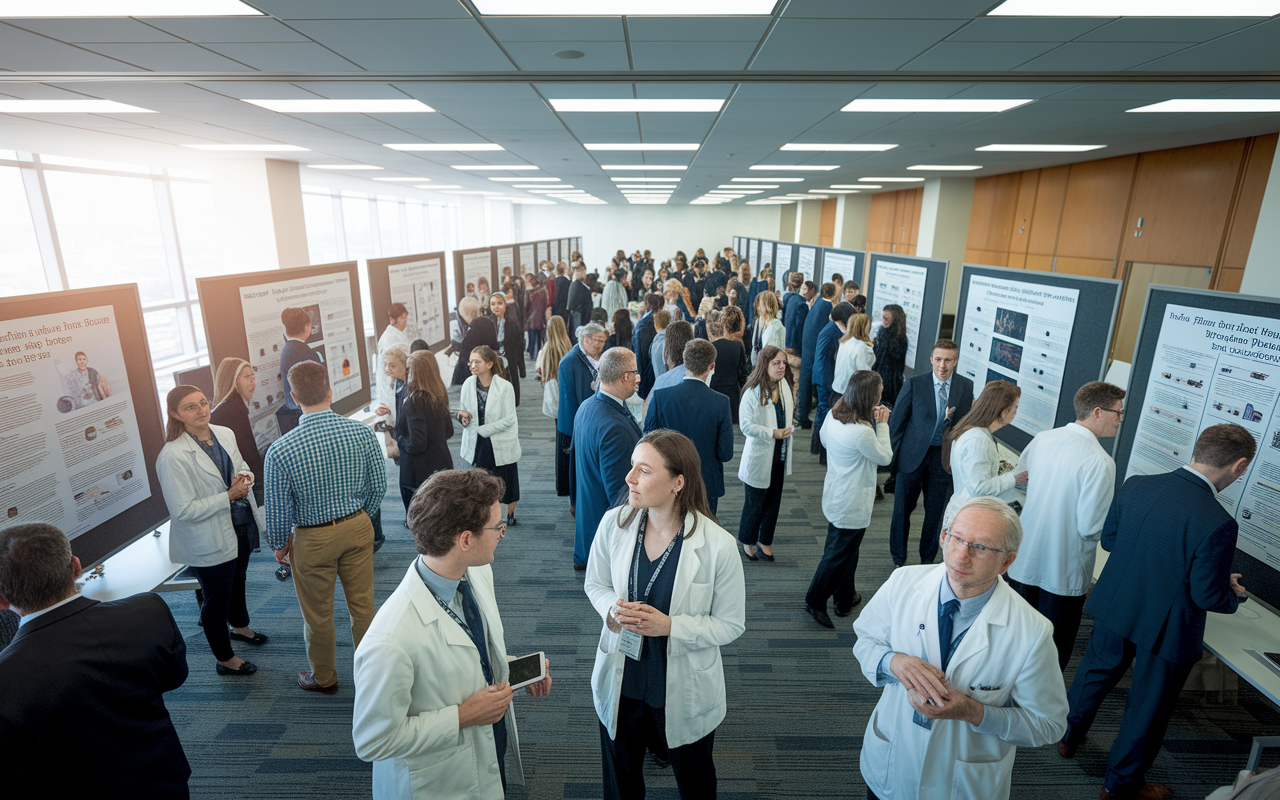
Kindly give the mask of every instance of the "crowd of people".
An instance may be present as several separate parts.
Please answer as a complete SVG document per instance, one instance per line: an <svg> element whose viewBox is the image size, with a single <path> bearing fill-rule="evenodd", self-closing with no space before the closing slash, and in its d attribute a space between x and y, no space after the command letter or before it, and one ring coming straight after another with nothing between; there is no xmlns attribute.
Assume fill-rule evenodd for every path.
<svg viewBox="0 0 1280 800"><path fill-rule="evenodd" d="M715 797L714 734L728 711L721 651L746 630L746 575L772 561L785 484L798 458L825 464L821 510L829 525L824 550L801 606L824 629L860 606L853 655L880 697L862 739L860 767L870 798L1008 798L1016 749L1056 743L1060 756L1072 759L1104 698L1132 663L1136 673L1120 732L1112 746L1101 797L1168 798L1169 788L1146 781L1183 683L1200 654L1206 611L1233 613L1244 591L1230 570L1238 528L1215 496L1245 472L1257 446L1237 424L1204 429L1187 466L1167 474L1133 477L1116 493L1114 460L1098 440L1115 436L1124 414L1124 389L1098 381L1074 388L1075 422L1037 434L1012 465L993 436L1017 417L1021 390L1006 380L975 386L957 371L960 346L945 337L932 345L928 371L905 378L906 312L890 304L872 321L857 283L835 274L819 285L792 271L776 284L768 263L757 274L729 249L655 263L649 251L616 252L602 285L581 258L503 279L496 293L465 295L457 306L453 403L435 353L405 335L407 311L393 303L380 341L376 412L386 433L333 412L328 370L303 351L311 322L300 308L284 310L287 402L278 439L261 454L247 417L256 377L247 361L227 358L216 370L214 398L189 385L168 392L166 442L155 467L169 512L171 558L192 567L201 585L201 624L219 676L249 676L257 670L232 645L264 646L269 637L251 626L245 594L249 556L263 541L293 574L309 668L296 676L302 691L338 693L334 582L341 581L355 646L353 739L358 757L373 762L376 798L500 798L521 773L513 693L549 694L551 665L513 688L492 566L500 539L518 522L520 379L529 363L543 392L541 412L555 421L554 475L576 525L571 563L602 623L590 686L598 717L605 798L643 798L646 753L671 768L682 798ZM189 768L162 698L187 678L186 646L167 606L150 594L102 604L75 595L80 566L56 526L26 523L0 531L0 607L17 610L22 623L12 645L0 653L0 745L14 759L8 777L20 796L36 796L62 752L87 730L118 732L84 747L87 767L116 794L186 797ZM374 608L373 556L384 539L379 510L387 488L387 456L398 461L400 493L418 556L381 608ZM888 555L896 569L864 604L855 577L873 509L893 493ZM717 515L739 432L742 510L733 533ZM1086 610L1096 621L1069 691L1063 676ZM917 565L908 566L912 516L923 494ZM1097 543L1112 554L1091 594ZM796 454L797 431L811 429L808 453ZM63 696L40 685L73 687L74 709ZM448 444L460 427L460 470Z"/></svg>

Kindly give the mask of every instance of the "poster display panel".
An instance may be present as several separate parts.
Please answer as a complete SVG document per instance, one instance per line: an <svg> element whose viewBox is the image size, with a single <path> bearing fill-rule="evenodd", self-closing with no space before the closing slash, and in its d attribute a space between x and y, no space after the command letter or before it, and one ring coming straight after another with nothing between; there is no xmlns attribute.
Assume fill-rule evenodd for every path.
<svg viewBox="0 0 1280 800"><path fill-rule="evenodd" d="M559 240L554 240L549 243L550 252L553 260L558 263L563 260L566 260L562 251Z"/></svg>
<svg viewBox="0 0 1280 800"><path fill-rule="evenodd" d="M515 248L512 246L502 246L494 249L496 267L499 277L499 288L503 282L503 277L509 273L515 276Z"/></svg>
<svg viewBox="0 0 1280 800"><path fill-rule="evenodd" d="M745 260L754 267L757 265L757 255L759 250L758 245L758 240L754 239L749 239L747 245L746 253L740 259Z"/></svg>
<svg viewBox="0 0 1280 800"><path fill-rule="evenodd" d="M771 242L761 240L760 245L757 273L758 275L766 266L773 271L774 281L774 288L780 288L783 283L779 274L774 268L773 264L774 258L774 254L773 249L775 245Z"/></svg>
<svg viewBox="0 0 1280 800"><path fill-rule="evenodd" d="M537 271L537 263L534 258L534 245L531 243L519 245L519 257L520 267L522 275Z"/></svg>
<svg viewBox="0 0 1280 800"><path fill-rule="evenodd" d="M872 320L880 319L885 306L895 304L903 308L907 322L908 348L905 362L909 366L915 364L927 274L927 268L881 260L877 266L873 296Z"/></svg>
<svg viewBox="0 0 1280 800"><path fill-rule="evenodd" d="M785 274L792 271L792 257L793 247L791 244L777 243L775 255L775 272Z"/></svg>
<svg viewBox="0 0 1280 800"><path fill-rule="evenodd" d="M536 245L537 260L541 263L550 259L548 242L537 242Z"/></svg>
<svg viewBox="0 0 1280 800"><path fill-rule="evenodd" d="M463 294L486 298L492 291L493 256L492 251L487 249L481 251L462 254L462 280Z"/></svg>
<svg viewBox="0 0 1280 800"><path fill-rule="evenodd" d="M1018 385L1022 391L1018 413L1012 424L1030 435L1055 427L1065 367L1079 299L1079 290L975 275L970 278L960 340L960 370L974 382L974 396L978 396L987 381L1006 380Z"/></svg>
<svg viewBox="0 0 1280 800"><path fill-rule="evenodd" d="M814 281L820 285L823 282L829 282L834 274L839 273L846 281L852 280L861 284L862 279L858 272L858 260L855 255L832 250L825 250L823 254L823 262L822 277L820 281Z"/></svg>
<svg viewBox="0 0 1280 800"><path fill-rule="evenodd" d="M817 254L817 248L803 246L798 248L797 264L796 269L803 274L806 280L815 280L815 273Z"/></svg>
<svg viewBox="0 0 1280 800"><path fill-rule="evenodd" d="M572 253L572 249L570 245L570 240L566 239L561 239L560 242L561 251L566 260L570 258Z"/></svg>
<svg viewBox="0 0 1280 800"><path fill-rule="evenodd" d="M403 303L410 313L405 332L410 340L423 339L434 349L449 340L446 321L447 309L443 254L418 260L388 266L392 302Z"/></svg>

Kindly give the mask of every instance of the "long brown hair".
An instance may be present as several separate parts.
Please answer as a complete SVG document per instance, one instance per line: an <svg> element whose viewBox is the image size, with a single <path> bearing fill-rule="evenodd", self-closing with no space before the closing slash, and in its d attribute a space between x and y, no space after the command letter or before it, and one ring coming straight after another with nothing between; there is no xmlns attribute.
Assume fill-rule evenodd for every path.
<svg viewBox="0 0 1280 800"><path fill-rule="evenodd" d="M873 409L880 401L883 385L882 377L874 370L859 370L852 375L842 395L837 398L830 411L832 417L844 424L862 423L874 426L874 418Z"/></svg>
<svg viewBox="0 0 1280 800"><path fill-rule="evenodd" d="M656 429L642 437L637 444L648 444L654 447L662 457L665 467L672 478L684 476L685 486L675 497L675 510L682 522L688 513L695 512L716 521L711 511L701 473L700 458L696 447L688 437L676 431L667 429ZM629 527L638 511L632 507L619 512L618 525L624 528ZM627 487L625 483L616 505L626 505ZM697 529L696 515L693 528L687 531L684 538L688 539Z"/></svg>
<svg viewBox="0 0 1280 800"><path fill-rule="evenodd" d="M553 315L547 323L546 328L547 340L538 357L538 367L541 371L541 382L544 386L548 381L556 379L558 375L558 367L560 362L572 347L563 318L558 315Z"/></svg>
<svg viewBox="0 0 1280 800"><path fill-rule="evenodd" d="M407 390L411 400L415 402L425 402L431 411L448 413L449 403L448 394L441 377L438 362L434 353L428 350L421 350L411 354L407 362L408 370Z"/></svg>
<svg viewBox="0 0 1280 800"><path fill-rule="evenodd" d="M501 377L505 380L507 377L502 358L493 349L486 345L480 345L473 349L472 354L477 355L484 361L491 365L493 375Z"/></svg>
<svg viewBox="0 0 1280 800"><path fill-rule="evenodd" d="M214 381L214 395L216 399L212 401L212 405L216 406L225 400L235 388L236 383L243 369L247 367L252 368L248 361L234 357L227 357L220 362L217 368Z"/></svg>
<svg viewBox="0 0 1280 800"><path fill-rule="evenodd" d="M1020 399L1021 389L1014 383L1002 379L986 383L978 398L974 400L970 411L946 433L946 440L955 441L964 433L973 428L987 428Z"/></svg>
<svg viewBox="0 0 1280 800"><path fill-rule="evenodd" d="M183 400L192 394L198 393L204 396L203 390L197 387L189 385L180 385L169 391L166 397L167 414L166 419L166 442L172 442L181 436L186 431L185 424L174 416Z"/></svg>
<svg viewBox="0 0 1280 800"><path fill-rule="evenodd" d="M779 383L774 381L769 374L768 368L770 362L783 350L773 345L767 345L760 351L756 364L743 388L743 392L757 385L761 386L760 397L760 406L770 405L772 392L778 388ZM792 384L790 366L784 362L785 367L784 378L788 385Z"/></svg>
<svg viewBox="0 0 1280 800"><path fill-rule="evenodd" d="M634 327L631 321L630 312L626 307L617 309L614 313L613 320L614 333L617 338L618 346L623 346L630 349Z"/></svg>
<svg viewBox="0 0 1280 800"><path fill-rule="evenodd" d="M893 336L906 339L907 335L907 328L905 311L899 304L890 304L885 306L883 310L889 312L891 316L891 324L888 330Z"/></svg>

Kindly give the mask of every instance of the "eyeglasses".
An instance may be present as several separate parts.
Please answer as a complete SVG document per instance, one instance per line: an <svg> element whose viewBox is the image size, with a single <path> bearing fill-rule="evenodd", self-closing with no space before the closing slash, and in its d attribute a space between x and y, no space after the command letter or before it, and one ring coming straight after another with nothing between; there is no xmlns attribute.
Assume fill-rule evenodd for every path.
<svg viewBox="0 0 1280 800"><path fill-rule="evenodd" d="M623 372L623 375L635 375L639 376L642 373L638 370L629 370Z"/></svg>
<svg viewBox="0 0 1280 800"><path fill-rule="evenodd" d="M1107 408L1102 410L1117 414L1117 418L1123 418L1124 413L1123 408L1119 409L1111 409Z"/></svg>
<svg viewBox="0 0 1280 800"><path fill-rule="evenodd" d="M962 545L970 550L968 551L977 559L987 558L999 553L1006 553L1006 550L991 547L980 544L970 543L963 540L944 530L944 540L949 545Z"/></svg>
<svg viewBox="0 0 1280 800"><path fill-rule="evenodd" d="M507 523L499 523L498 525L492 526L486 526L481 529L484 530L490 530L490 529L498 531L500 536L505 536L507 529Z"/></svg>

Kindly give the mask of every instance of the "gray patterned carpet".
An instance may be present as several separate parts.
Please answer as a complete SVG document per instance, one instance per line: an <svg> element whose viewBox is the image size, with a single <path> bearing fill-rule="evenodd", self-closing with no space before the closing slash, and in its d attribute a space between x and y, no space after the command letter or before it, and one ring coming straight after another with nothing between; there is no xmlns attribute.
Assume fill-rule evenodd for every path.
<svg viewBox="0 0 1280 800"><path fill-rule="evenodd" d="M863 729L879 692L863 679L851 654L854 636L847 619L834 632L817 627L802 609L803 595L821 554L826 525L820 507L824 470L802 445L796 454L794 475L788 478L775 548L776 563L747 563L748 615L746 634L724 650L729 714L715 736L721 799L865 798L857 764ZM256 677L217 677L190 593L165 595L187 636L191 677L166 699L193 768L192 795L199 798L358 798L371 796L370 766L356 759L351 740L352 654L345 606L337 606L340 693L323 697L298 690L294 674L307 667L301 634L301 619L291 583L277 582L270 553L256 554L250 568L249 602L254 628L272 636L267 646L239 651L261 668ZM564 500L554 496L553 421L540 415L540 389L529 379L519 412L522 440L520 523L498 548L494 571L510 652L547 651L555 686L547 699L517 698L527 788L512 788L512 798L601 798L598 726L588 685L600 623L583 593L581 573L572 571L573 520ZM1186 693L1150 779L1172 785L1178 798L1201 798L1243 768L1252 736L1280 733L1280 711L1243 683L1236 703L1223 704ZM1018 752L1012 797L1057 800L1096 798L1105 769L1106 750L1119 724L1127 684L1107 701L1091 736L1072 762L1060 759L1052 747ZM375 557L378 604L396 587L415 554L395 485L396 469L389 464L392 489L382 507L388 543ZM890 573L887 538L892 498L879 505L862 547L858 589L868 598ZM734 460L726 470L730 490L719 506L724 527L735 533L743 495ZM670 772L648 767L649 796L660 800L678 797ZM1086 618L1067 680L1082 653L1092 623Z"/></svg>

